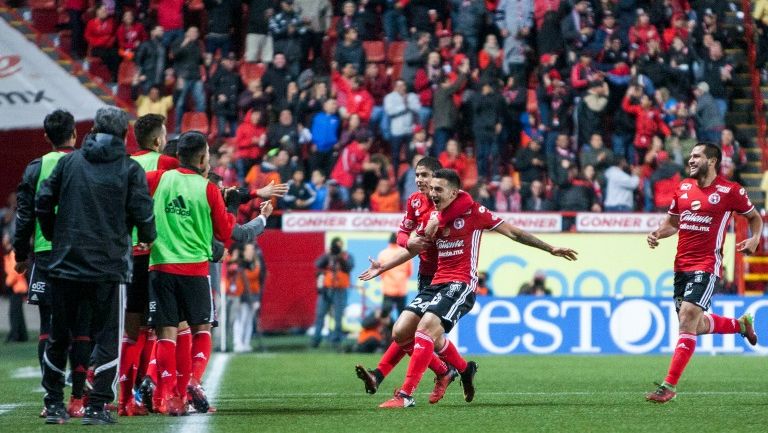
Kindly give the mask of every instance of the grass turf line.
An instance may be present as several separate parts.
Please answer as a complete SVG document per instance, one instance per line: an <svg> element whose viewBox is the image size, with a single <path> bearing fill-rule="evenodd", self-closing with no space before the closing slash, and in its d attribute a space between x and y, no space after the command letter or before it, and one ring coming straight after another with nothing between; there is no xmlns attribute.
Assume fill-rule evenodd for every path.
<svg viewBox="0 0 768 433"><path fill-rule="evenodd" d="M765 369L766 358L751 356L694 356L680 384L678 400L666 405L653 405L644 401L644 393L653 389L652 381L662 379L669 361L669 356L497 356L475 357L480 367L477 377L478 393L473 404L464 403L458 381L451 385L444 400L437 405L429 405L426 398L432 387L432 372L427 372L416 396L418 407L406 410L384 410L376 408L402 383L407 359L387 378L375 396L365 395L361 382L354 376L354 366L358 361L372 368L378 360L378 355L345 355L306 352L289 354L233 356L223 376L217 399L213 401L219 411L208 420L208 430L214 432L356 432L515 431L622 432L647 431L692 432L763 431L768 420L768 380ZM0 345L0 404L20 405L0 416L3 425L13 426L13 432L51 431L37 415L42 405L38 379L10 379L16 368L36 365L34 344ZM115 432L176 431L185 419L152 416L119 419L119 425L108 429ZM79 422L75 420L61 430L79 429Z"/></svg>

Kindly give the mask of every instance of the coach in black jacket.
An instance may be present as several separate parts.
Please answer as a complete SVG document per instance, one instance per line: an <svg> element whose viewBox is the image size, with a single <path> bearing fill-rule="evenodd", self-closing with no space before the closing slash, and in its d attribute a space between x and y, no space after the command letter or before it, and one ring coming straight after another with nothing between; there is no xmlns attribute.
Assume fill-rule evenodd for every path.
<svg viewBox="0 0 768 433"><path fill-rule="evenodd" d="M89 320L96 345L94 350L95 378L83 424L112 424L116 420L103 406L114 399L113 387L117 381L118 353L119 341L122 336L124 284L131 280L131 229L137 226L140 243L151 243L156 236L152 206L144 172L127 154L124 141L128 126L127 114L116 108L101 108L97 113L93 130L84 140L81 149L67 155L60 160L48 179L41 186L36 197L36 211L44 237L53 241L49 269L53 309L51 334L45 355L43 377L48 423L63 423L68 418L63 403L64 372L71 329L79 322Z"/></svg>

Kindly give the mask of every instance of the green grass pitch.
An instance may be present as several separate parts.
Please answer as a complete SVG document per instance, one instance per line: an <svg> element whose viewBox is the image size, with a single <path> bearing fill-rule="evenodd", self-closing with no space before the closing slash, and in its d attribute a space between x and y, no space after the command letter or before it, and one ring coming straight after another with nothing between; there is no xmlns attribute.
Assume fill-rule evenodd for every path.
<svg viewBox="0 0 768 433"><path fill-rule="evenodd" d="M759 432L768 430L768 384L765 357L695 355L681 381L677 400L665 405L645 403L643 394L653 388L652 381L662 379L670 358L665 356L474 356L478 363L477 394L474 402L465 404L458 381L451 385L444 400L436 405L429 405L426 398L432 387L432 374L428 371L416 396L417 406L409 409L385 410L376 408L401 382L405 372L405 362L398 366L374 396L366 395L354 372L356 362L373 367L379 355L338 354L321 352L231 355L225 360L211 361L225 364L214 403L219 413L175 418L154 416L119 419L118 426L103 428L113 432L332 432L625 432ZM64 426L46 426L38 416L42 404L39 378L35 376L35 346L31 344L0 345L0 431L15 433L37 431L83 431L77 419Z"/></svg>

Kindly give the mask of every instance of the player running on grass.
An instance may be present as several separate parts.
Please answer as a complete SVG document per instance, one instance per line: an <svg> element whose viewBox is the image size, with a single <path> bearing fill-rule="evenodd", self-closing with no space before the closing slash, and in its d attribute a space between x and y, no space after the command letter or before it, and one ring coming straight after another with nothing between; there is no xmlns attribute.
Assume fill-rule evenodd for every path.
<svg viewBox="0 0 768 433"><path fill-rule="evenodd" d="M650 402L665 403L676 397L676 384L695 350L697 334L741 334L752 346L757 343L752 316L746 314L737 319L723 317L704 313L709 309L714 288L722 274L722 249L729 220L733 212L746 216L753 236L738 243L736 249L745 254L752 254L757 248L762 230L762 218L750 201L744 188L717 175L720 170L722 155L720 148L710 143L699 143L692 149L689 161L690 178L683 180L676 191L666 218L657 230L648 235L647 242L651 249L657 247L660 240L678 233L678 246L674 266L674 297L679 320L679 337L665 380L652 392L645 395Z"/></svg>
<svg viewBox="0 0 768 433"><path fill-rule="evenodd" d="M429 221L425 233L427 237L434 238L438 254L437 271L428 290L433 296L421 300L425 311L417 326L413 352L403 385L393 398L381 404L382 408L411 407L415 405L413 395L434 352L443 353L450 347L457 354L455 347L445 336L455 325L460 318L471 310L475 301L475 290L477 286L477 263L481 238L483 230L494 230L517 242L546 251L555 256L575 261L577 254L573 249L551 246L534 236L504 221L482 206L474 202L469 210L456 218L443 218L446 224L440 224L437 213L447 209L459 195L460 179L454 170L440 169L435 172L430 184L430 197L436 209Z"/></svg>
<svg viewBox="0 0 768 433"><path fill-rule="evenodd" d="M368 281L391 268L410 259L418 253L420 258L418 281L418 294L409 304L395 322L392 335L393 340L375 369L367 370L361 365L356 366L357 376L364 382L367 393L374 394L384 379L405 356L413 351L414 336L417 326L426 308L425 300L431 299L435 294L428 291L437 267L437 250L432 242L424 238L424 230L431 214L434 210L434 205L429 196L429 184L435 171L441 169L441 165L435 158L423 157L415 166L415 179L418 190L409 197L406 203L406 213L401 223L396 243L403 248L400 256L393 258L392 262L380 264L371 260L371 268L362 274L360 278ZM430 403L436 403L443 397L448 386L460 373L466 401L471 401L474 395L473 379L477 367L474 362L466 363L452 346L439 355L433 354L428 366L436 373L435 387L429 399ZM472 203L471 196L460 190L454 203L445 213L447 217L460 215L469 210Z"/></svg>

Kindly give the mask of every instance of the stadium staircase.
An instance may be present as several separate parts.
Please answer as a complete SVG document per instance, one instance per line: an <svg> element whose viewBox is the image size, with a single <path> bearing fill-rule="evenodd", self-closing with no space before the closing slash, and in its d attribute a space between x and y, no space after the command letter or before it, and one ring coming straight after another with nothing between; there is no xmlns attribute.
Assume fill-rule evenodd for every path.
<svg viewBox="0 0 768 433"><path fill-rule="evenodd" d="M29 6L25 8L12 8L7 6L6 2L0 0L0 17L29 40L36 44L42 51L69 73L80 81L82 85L107 104L118 106L130 112L133 112L133 105L130 100L118 98L99 75L96 65L91 65L75 59L66 53L60 45L62 41L61 32L55 33L62 15L55 1L41 2L28 2Z"/></svg>

